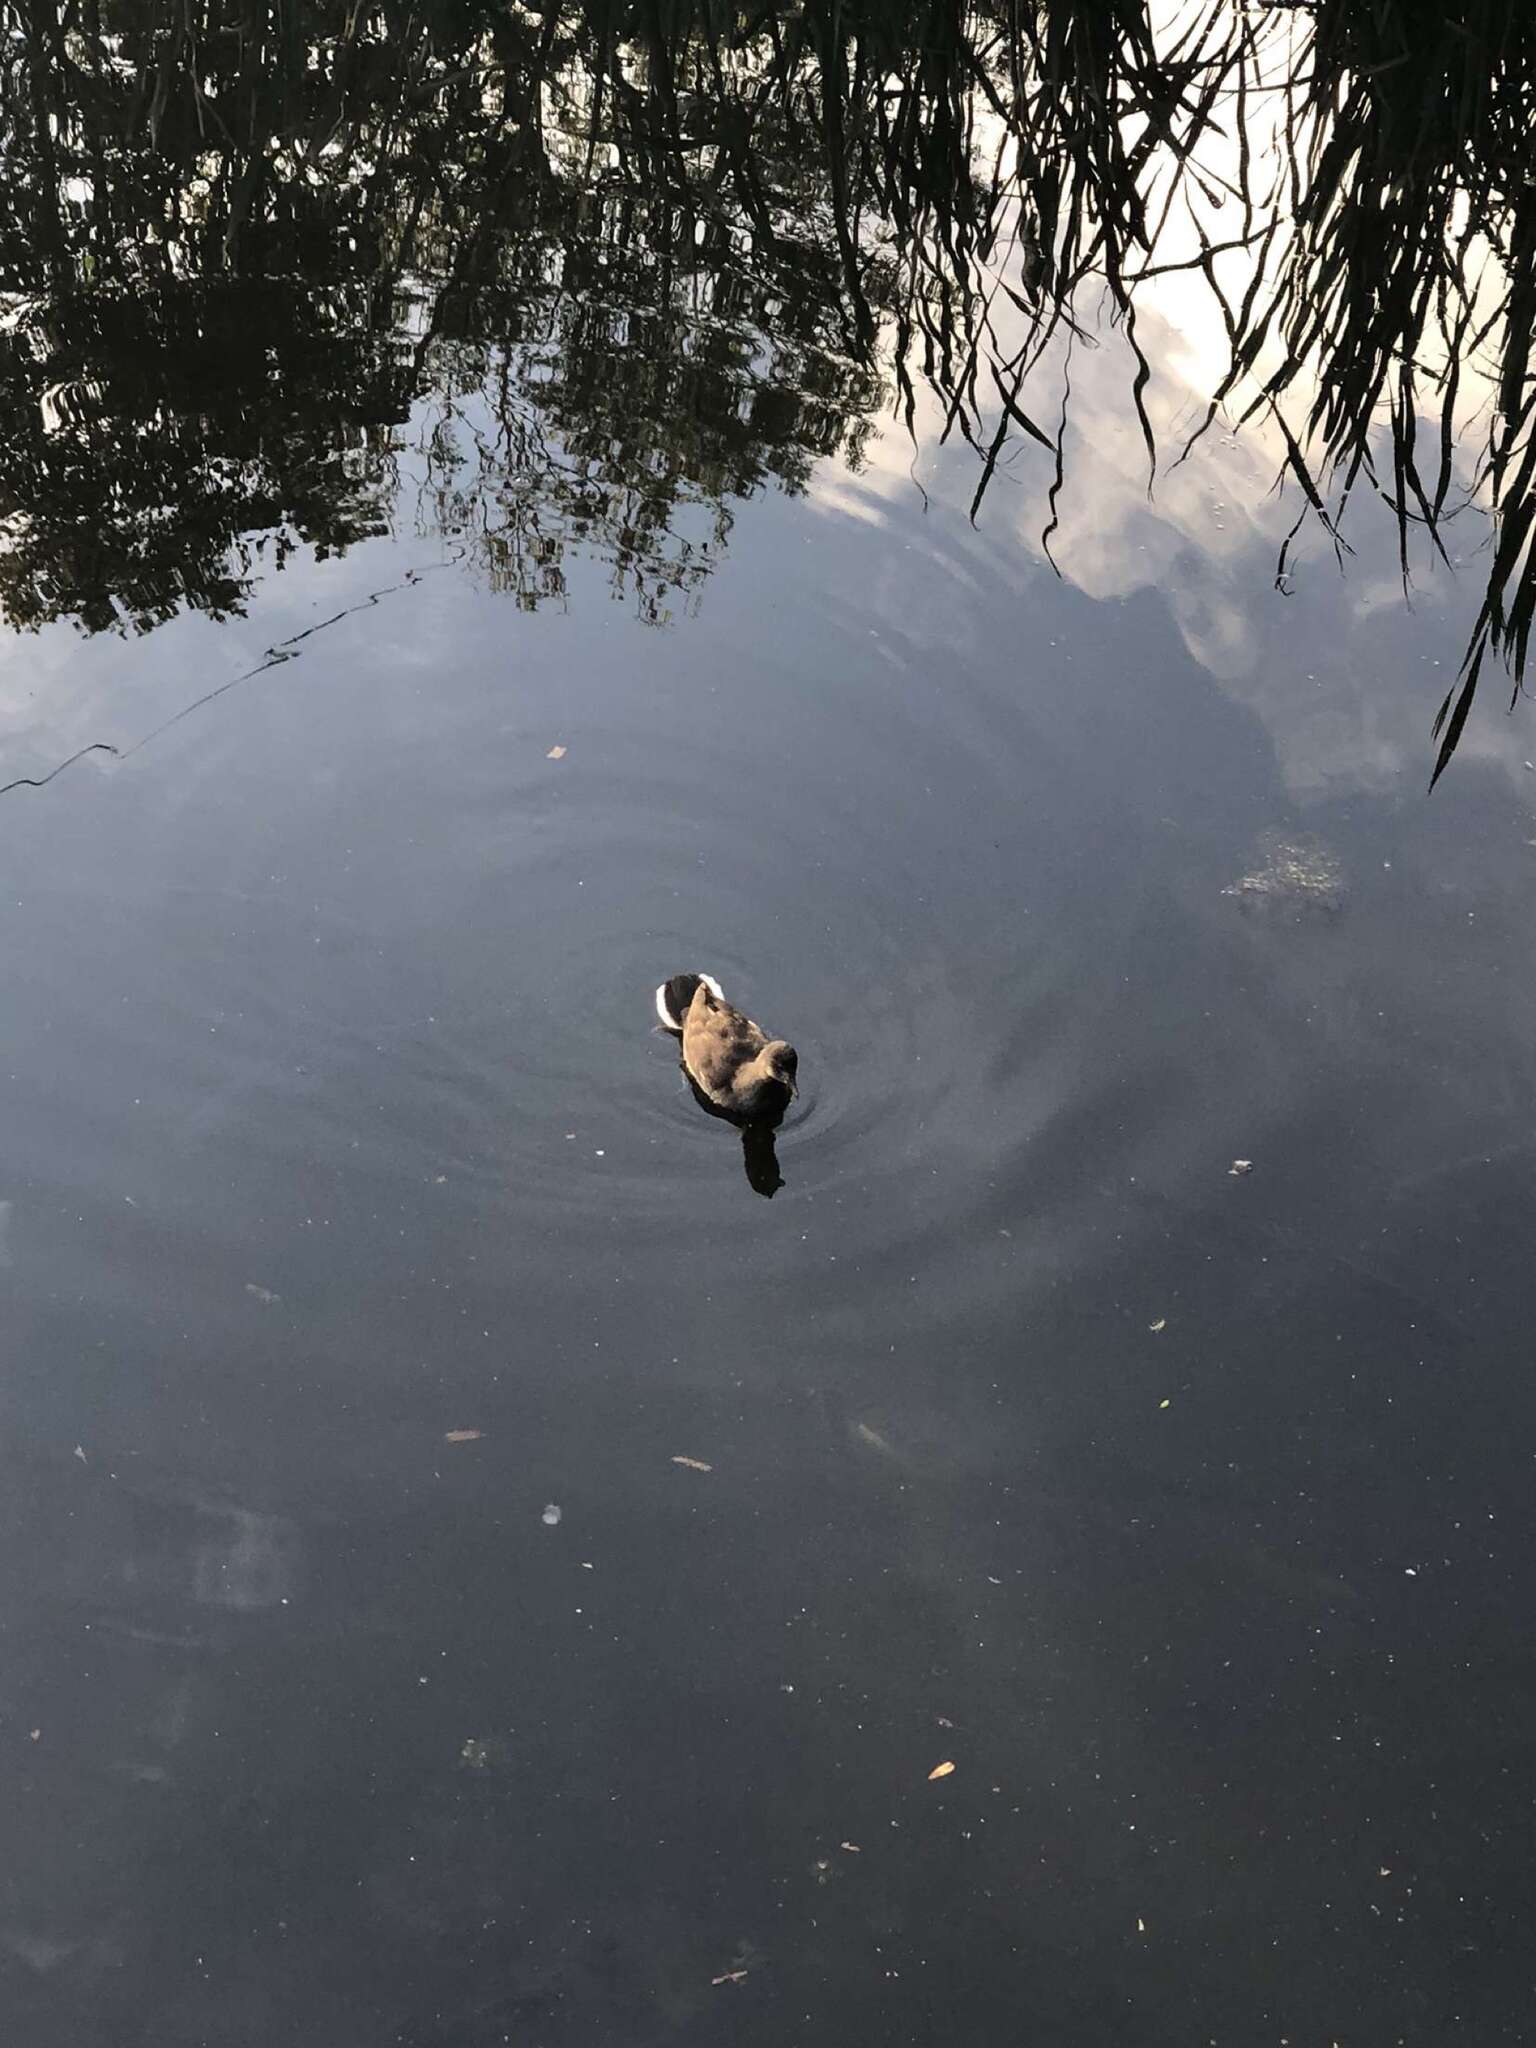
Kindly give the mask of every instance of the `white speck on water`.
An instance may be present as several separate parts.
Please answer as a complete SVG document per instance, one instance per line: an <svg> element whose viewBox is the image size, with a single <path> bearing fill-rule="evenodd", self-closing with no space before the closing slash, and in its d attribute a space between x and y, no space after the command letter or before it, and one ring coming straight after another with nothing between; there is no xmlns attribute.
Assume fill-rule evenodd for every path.
<svg viewBox="0 0 1536 2048"><path fill-rule="evenodd" d="M548 1503L542 1511L541 1520L544 1525L552 1528L561 1524L563 1511L558 1504Z"/></svg>

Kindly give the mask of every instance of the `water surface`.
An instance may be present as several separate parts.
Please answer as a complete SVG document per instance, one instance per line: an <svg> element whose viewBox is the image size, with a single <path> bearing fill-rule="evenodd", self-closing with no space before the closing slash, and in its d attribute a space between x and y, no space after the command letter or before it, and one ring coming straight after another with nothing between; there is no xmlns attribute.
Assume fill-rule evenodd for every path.
<svg viewBox="0 0 1536 2048"><path fill-rule="evenodd" d="M803 461L788 492L739 473L667 577L579 510L551 581L500 575L459 524L420 518L442 392L403 409L375 532L252 559L238 604L176 599L153 632L81 634L77 605L0 646L5 778L53 779L0 796L6 1298L0 1978L11 2037L33 2048L783 2042L1480 2043L1524 2038L1531 1742L1529 1257L1534 736L1526 712L1480 722L1430 803L1428 728L1476 613L1479 573L1421 567L1409 610L1385 526L1340 573L1317 548L1284 598L1252 442L1217 440L1148 506L1135 416L1111 402L1108 372L1083 372L1084 425L1060 579L1039 552L1037 502L972 524L970 451L913 443L881 410ZM749 1185L737 1134L698 1112L650 1008L656 981L701 966L802 1054L771 1202ZM1170 406L1187 401L1173 326L1151 330Z"/></svg>

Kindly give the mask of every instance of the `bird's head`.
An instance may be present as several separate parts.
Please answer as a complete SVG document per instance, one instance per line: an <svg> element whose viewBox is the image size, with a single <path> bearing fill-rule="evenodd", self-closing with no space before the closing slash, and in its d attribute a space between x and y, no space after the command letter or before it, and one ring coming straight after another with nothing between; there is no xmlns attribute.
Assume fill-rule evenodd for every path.
<svg viewBox="0 0 1536 2048"><path fill-rule="evenodd" d="M792 1097L798 1094L797 1074L798 1056L795 1048L786 1041L776 1040L766 1045L761 1056L765 1070L771 1078L781 1083Z"/></svg>

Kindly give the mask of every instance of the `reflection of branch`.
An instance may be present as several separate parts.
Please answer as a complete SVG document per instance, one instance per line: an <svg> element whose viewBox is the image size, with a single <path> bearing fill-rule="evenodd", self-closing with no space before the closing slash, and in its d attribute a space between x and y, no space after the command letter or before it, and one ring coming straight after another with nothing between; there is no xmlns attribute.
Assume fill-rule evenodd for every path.
<svg viewBox="0 0 1536 2048"><path fill-rule="evenodd" d="M18 788L43 788L77 761L94 752L100 751L121 758L121 750L111 743L91 743L82 747L68 757L47 774L39 778L21 777L0 786L0 797Z"/></svg>
<svg viewBox="0 0 1536 2048"><path fill-rule="evenodd" d="M22 777L0 786L0 796L21 788L43 788L88 753L103 752L125 762L188 717L245 682L298 658L301 642L359 612L378 606L383 598L418 583L426 570L408 570L400 583L385 586L324 619L274 644L260 663L196 698L130 745L122 747L100 741L83 746L42 777Z"/></svg>

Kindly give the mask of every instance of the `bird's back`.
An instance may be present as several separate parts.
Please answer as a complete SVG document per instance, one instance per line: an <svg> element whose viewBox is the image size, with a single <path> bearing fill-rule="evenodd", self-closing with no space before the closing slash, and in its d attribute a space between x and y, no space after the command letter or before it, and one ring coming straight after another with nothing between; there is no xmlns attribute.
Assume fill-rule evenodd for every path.
<svg viewBox="0 0 1536 2048"><path fill-rule="evenodd" d="M693 997L683 1025L683 1056L685 1065L697 1084L713 1099L728 1105L735 1101L742 1070L752 1064L768 1042L765 1031L750 1018L714 994L701 982Z"/></svg>

